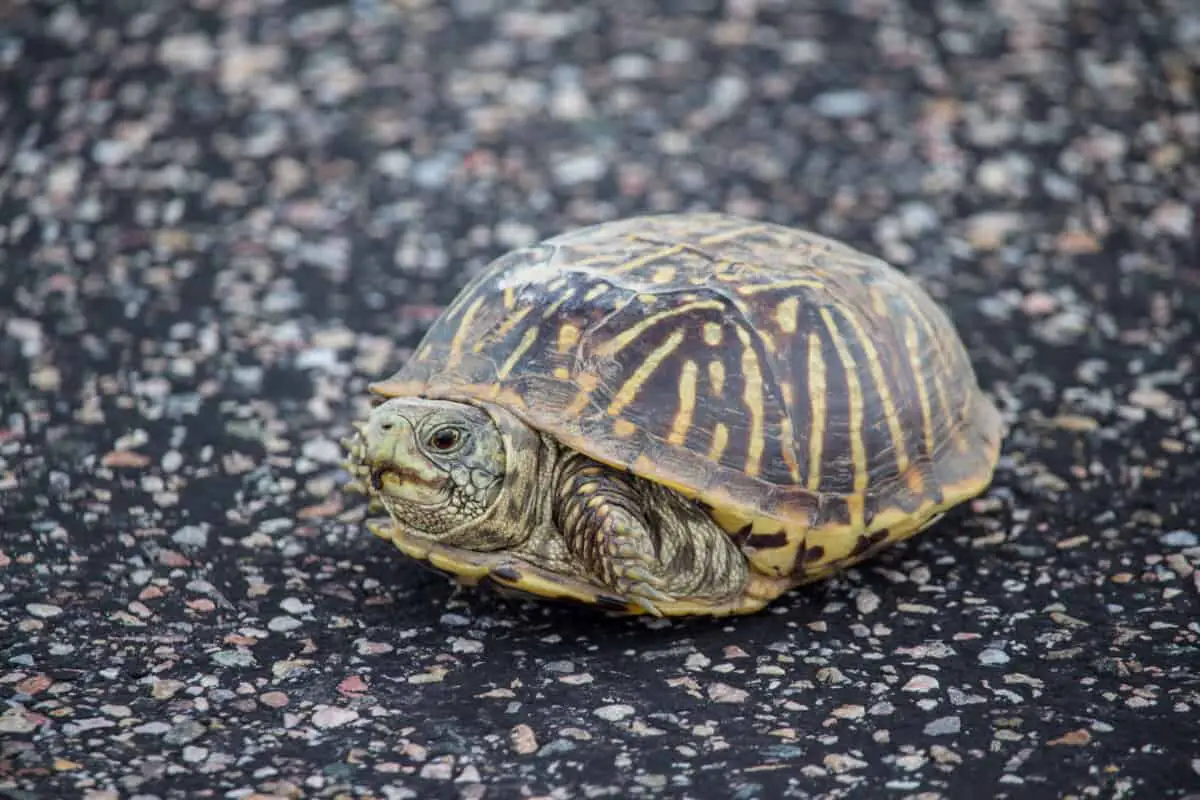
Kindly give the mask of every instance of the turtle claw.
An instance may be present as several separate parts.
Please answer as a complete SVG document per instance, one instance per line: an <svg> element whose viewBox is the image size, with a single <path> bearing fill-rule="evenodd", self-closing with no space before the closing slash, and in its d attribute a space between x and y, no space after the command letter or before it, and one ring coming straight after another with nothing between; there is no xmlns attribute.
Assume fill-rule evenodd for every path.
<svg viewBox="0 0 1200 800"><path fill-rule="evenodd" d="M655 617L662 617L663 614L654 602L665 603L671 602L671 598L648 584L637 584L626 589L627 596L634 605L641 608Z"/></svg>
<svg viewBox="0 0 1200 800"><path fill-rule="evenodd" d="M641 596L661 602L671 602L673 598L646 582L645 584L639 584L636 588L636 593Z"/></svg>
<svg viewBox="0 0 1200 800"><path fill-rule="evenodd" d="M664 616L655 603L668 603L672 601L671 597L658 588L660 581L654 574L653 563L649 557L638 551L627 542L620 542L614 549L613 582L614 588L633 605L656 617Z"/></svg>
<svg viewBox="0 0 1200 800"><path fill-rule="evenodd" d="M650 601L641 597L631 595L629 599L634 605L651 615L657 617L662 617L663 615L655 605Z"/></svg>
<svg viewBox="0 0 1200 800"><path fill-rule="evenodd" d="M621 570L621 577L636 584L646 584L648 587L653 579L650 573L642 566L638 564L625 566ZM652 589L650 591L658 591Z"/></svg>

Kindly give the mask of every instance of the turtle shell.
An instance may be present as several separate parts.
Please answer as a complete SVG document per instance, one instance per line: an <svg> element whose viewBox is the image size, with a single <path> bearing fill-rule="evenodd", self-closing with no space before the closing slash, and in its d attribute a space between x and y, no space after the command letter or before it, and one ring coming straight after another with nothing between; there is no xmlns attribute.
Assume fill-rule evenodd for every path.
<svg viewBox="0 0 1200 800"><path fill-rule="evenodd" d="M703 503L743 548L757 572L793 584L822 577L926 526L946 509L985 490L992 477L1003 433L1000 414L979 388L967 353L949 318L913 280L879 259L810 232L716 212L637 217L578 229L499 257L464 287L398 373L370 387L375 393L501 404L530 425L597 460L668 486Z"/></svg>

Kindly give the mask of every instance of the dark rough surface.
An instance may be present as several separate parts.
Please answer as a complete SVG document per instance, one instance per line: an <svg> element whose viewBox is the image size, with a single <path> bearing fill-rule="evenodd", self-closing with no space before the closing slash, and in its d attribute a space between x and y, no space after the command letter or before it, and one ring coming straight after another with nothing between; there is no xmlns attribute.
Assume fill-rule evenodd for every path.
<svg viewBox="0 0 1200 800"><path fill-rule="evenodd" d="M0 2L0 367L4 382L0 442L0 688L0 789L15 797L563 797L1178 797L1200 792L1200 535L1198 389L1200 278L1195 213L1200 201L1199 17L1195 3L932 2L546 2L367 0L339 5L229 0L31 4ZM1014 426L993 491L931 532L828 584L798 593L753 619L653 624L451 592L360 530L361 507L340 497L337 441L363 406L363 384L397 366L468 273L507 248L574 225L652 209L720 208L815 228L887 257L922 278L960 323L986 388L999 398Z"/></svg>

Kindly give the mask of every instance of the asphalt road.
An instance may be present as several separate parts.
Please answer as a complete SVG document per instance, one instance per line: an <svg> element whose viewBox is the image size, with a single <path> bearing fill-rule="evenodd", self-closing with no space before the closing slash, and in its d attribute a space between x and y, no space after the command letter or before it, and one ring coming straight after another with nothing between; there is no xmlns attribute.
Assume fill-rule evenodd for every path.
<svg viewBox="0 0 1200 800"><path fill-rule="evenodd" d="M589 3L432 1L16 3L0 3L0 694L0 794L17 798L512 797L1176 798L1200 795L1200 386L1200 260L1195 214L1200 204L1200 15L1194 3L678 1ZM790 595L763 614L734 620L649 622L452 590L363 531L360 500L341 496L338 440L365 406L364 384L397 368L468 275L505 250L578 225L651 210L719 209L811 228L880 255L921 279L959 324L983 383L1013 425L992 490L930 531L831 581Z"/></svg>

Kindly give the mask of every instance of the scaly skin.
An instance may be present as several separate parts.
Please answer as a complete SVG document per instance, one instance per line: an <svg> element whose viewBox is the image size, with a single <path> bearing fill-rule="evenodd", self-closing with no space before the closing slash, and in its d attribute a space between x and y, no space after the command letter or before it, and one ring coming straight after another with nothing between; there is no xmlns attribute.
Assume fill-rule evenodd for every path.
<svg viewBox="0 0 1200 800"><path fill-rule="evenodd" d="M414 398L396 398L377 406L346 445L350 453L348 465L368 495L407 533L468 550L506 553L552 573L587 580L658 616L657 603L684 598L719 603L742 594L748 579L748 561L723 530L699 506L669 489L605 466L534 431L502 408Z"/></svg>

